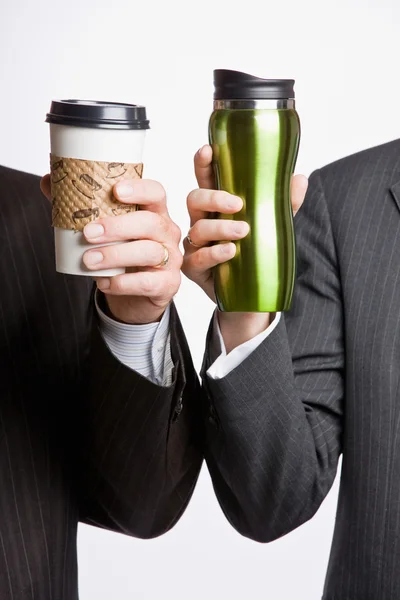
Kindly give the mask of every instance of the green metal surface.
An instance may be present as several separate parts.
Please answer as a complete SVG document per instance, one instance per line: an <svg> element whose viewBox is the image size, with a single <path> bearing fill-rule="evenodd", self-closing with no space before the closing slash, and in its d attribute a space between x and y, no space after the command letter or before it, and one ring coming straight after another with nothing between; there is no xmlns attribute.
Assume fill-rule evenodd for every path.
<svg viewBox="0 0 400 600"><path fill-rule="evenodd" d="M214 283L219 310L230 312L273 312L290 310L295 276L295 245L292 210L290 198L290 184L296 161L300 138L300 125L298 115L294 109L223 109L212 112L209 125L209 137L213 150L213 157L217 188L241 197L244 203L243 210L234 215L213 215L213 217L248 221L250 231L247 237L236 243L237 251L233 259L215 268Z"/></svg>

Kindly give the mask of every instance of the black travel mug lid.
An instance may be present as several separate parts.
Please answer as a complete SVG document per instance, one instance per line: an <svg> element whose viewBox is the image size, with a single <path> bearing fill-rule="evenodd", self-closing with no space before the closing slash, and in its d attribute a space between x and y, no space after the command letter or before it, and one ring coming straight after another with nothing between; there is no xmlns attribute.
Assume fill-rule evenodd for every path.
<svg viewBox="0 0 400 600"><path fill-rule="evenodd" d="M110 102L69 99L67 100L53 100L49 112L46 116L46 122L53 124L72 126L105 129L118 129L145 130L150 128L146 113L146 109L144 106Z"/></svg>
<svg viewBox="0 0 400 600"><path fill-rule="evenodd" d="M263 79L246 73L230 70L218 69L214 71L214 100L231 100L252 99L256 100L267 99L295 99L294 88L295 80L291 79Z"/></svg>

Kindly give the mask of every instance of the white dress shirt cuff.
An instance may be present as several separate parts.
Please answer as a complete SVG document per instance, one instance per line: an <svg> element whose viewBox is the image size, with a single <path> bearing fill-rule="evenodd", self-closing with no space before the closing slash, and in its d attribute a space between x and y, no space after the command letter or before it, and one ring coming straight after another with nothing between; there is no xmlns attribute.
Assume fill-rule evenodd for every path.
<svg viewBox="0 0 400 600"><path fill-rule="evenodd" d="M169 323L170 307L166 310L160 322L141 325L132 325L119 322L111 318L103 312L99 305L98 298L98 291L95 295L95 303L100 321L100 331L104 341L112 353L122 364L147 378L157 385L166 386L170 385L172 381L173 363L171 355Z"/></svg>
<svg viewBox="0 0 400 600"><path fill-rule="evenodd" d="M226 376L243 362L273 331L277 326L281 317L281 313L277 313L274 319L268 328L250 340L236 347L227 355L226 350L218 321L217 312L216 310L213 317L213 329L211 339L211 345L212 349L209 355L215 356L219 353L218 357L208 369L206 374L212 379L221 379Z"/></svg>

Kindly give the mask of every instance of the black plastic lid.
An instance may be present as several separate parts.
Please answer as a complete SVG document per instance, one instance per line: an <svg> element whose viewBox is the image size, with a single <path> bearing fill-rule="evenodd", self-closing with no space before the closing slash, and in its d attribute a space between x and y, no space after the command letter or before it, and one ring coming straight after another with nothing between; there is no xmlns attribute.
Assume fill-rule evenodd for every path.
<svg viewBox="0 0 400 600"><path fill-rule="evenodd" d="M236 71L219 69L214 71L214 100L266 99L295 99L294 88L295 81L292 79L263 79L244 73Z"/></svg>
<svg viewBox="0 0 400 600"><path fill-rule="evenodd" d="M67 99L69 100L58 100L52 101L50 111L46 116L46 122L53 124L93 128L120 129L130 129L138 130L149 129L149 122L146 116L146 110L145 106L107 102Z"/></svg>

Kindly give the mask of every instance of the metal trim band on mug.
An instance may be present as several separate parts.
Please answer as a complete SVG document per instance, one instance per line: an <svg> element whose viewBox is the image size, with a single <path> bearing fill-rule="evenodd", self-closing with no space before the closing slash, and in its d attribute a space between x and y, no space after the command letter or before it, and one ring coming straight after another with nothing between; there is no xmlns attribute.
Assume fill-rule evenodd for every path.
<svg viewBox="0 0 400 600"><path fill-rule="evenodd" d="M295 109L295 99L233 99L231 100L214 100L214 110L219 110L250 109Z"/></svg>

